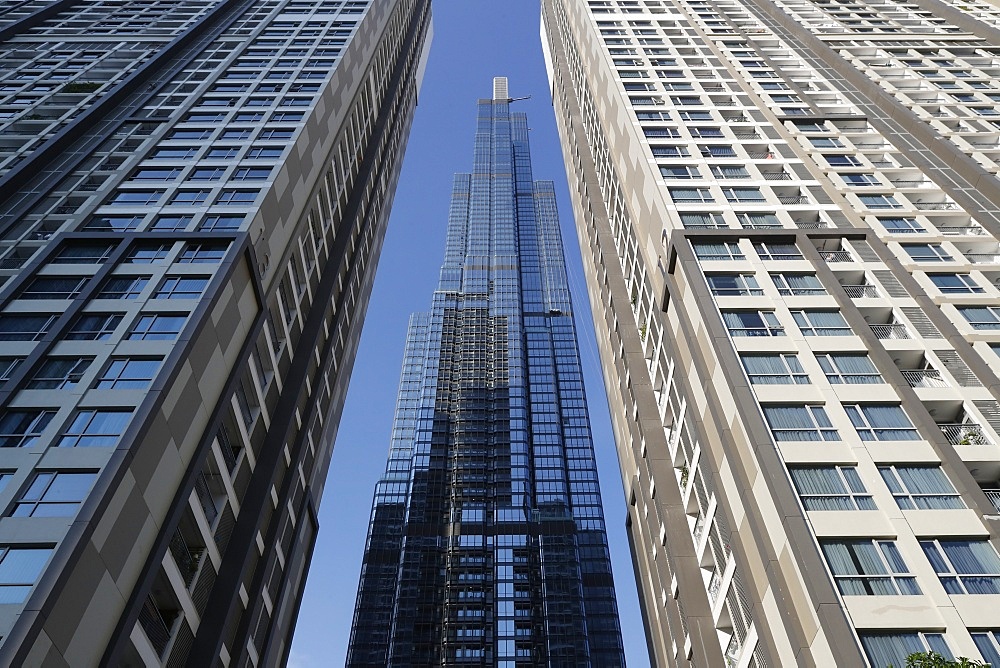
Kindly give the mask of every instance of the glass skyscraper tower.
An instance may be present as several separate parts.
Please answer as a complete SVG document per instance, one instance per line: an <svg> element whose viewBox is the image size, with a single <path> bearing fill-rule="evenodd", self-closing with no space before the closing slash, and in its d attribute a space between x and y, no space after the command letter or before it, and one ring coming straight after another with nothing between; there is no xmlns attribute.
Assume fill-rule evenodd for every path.
<svg viewBox="0 0 1000 668"><path fill-rule="evenodd" d="M33 0L0 3L0 666L276 666L285 661L317 529L316 515L413 111L430 33L430 0Z"/></svg>
<svg viewBox="0 0 1000 668"><path fill-rule="evenodd" d="M492 99L479 100L474 173L455 175L445 258L431 310L411 317L387 470L376 489L348 659L348 666L494 665L499 666L622 666L624 662L604 521L552 183L532 181L526 115L511 111L506 78L497 78Z"/></svg>

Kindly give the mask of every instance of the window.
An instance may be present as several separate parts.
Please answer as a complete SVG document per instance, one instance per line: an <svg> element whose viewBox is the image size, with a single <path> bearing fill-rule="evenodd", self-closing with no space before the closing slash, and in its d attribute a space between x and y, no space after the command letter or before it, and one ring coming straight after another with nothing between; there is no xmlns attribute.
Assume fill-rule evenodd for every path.
<svg viewBox="0 0 1000 668"><path fill-rule="evenodd" d="M736 157L737 153L731 146L715 145L703 145L698 147L702 155L706 157L717 158L723 158Z"/></svg>
<svg viewBox="0 0 1000 668"><path fill-rule="evenodd" d="M203 221L199 229L207 231L234 231L238 230L245 220L245 216L237 215L209 215Z"/></svg>
<svg viewBox="0 0 1000 668"><path fill-rule="evenodd" d="M220 139L226 141L241 141L249 139L253 132L253 128L236 128L232 129L224 130L220 136Z"/></svg>
<svg viewBox="0 0 1000 668"><path fill-rule="evenodd" d="M769 385L780 384L810 384L809 377L804 371L795 354L763 353L759 354L742 354L740 357L751 384Z"/></svg>
<svg viewBox="0 0 1000 668"><path fill-rule="evenodd" d="M917 595L921 593L915 578L911 575L894 541L882 540L861 539L857 540L822 540L820 545L841 595Z"/></svg>
<svg viewBox="0 0 1000 668"><path fill-rule="evenodd" d="M711 113L707 111L679 111L678 114L679 120L684 122L705 121L709 121L713 120Z"/></svg>
<svg viewBox="0 0 1000 668"><path fill-rule="evenodd" d="M110 299L127 300L136 299L141 293L150 280L150 276L135 276L124 275L109 277L96 295L94 299Z"/></svg>
<svg viewBox="0 0 1000 668"><path fill-rule="evenodd" d="M958 307L958 310L969 323L973 329L980 330L1000 330L1000 307Z"/></svg>
<svg viewBox="0 0 1000 668"><path fill-rule="evenodd" d="M794 243L755 243L754 248L761 260L800 260L804 258Z"/></svg>
<svg viewBox="0 0 1000 668"><path fill-rule="evenodd" d="M790 312L798 328L804 336L847 336L854 333L843 318L839 311L820 311L803 310Z"/></svg>
<svg viewBox="0 0 1000 668"><path fill-rule="evenodd" d="M1000 594L1000 558L988 540L982 539L953 540L949 539L921 540L920 544L929 561L937 573L942 584L947 592L952 595L973 594Z"/></svg>
<svg viewBox="0 0 1000 668"><path fill-rule="evenodd" d="M884 441L919 440L919 434L899 404L857 404L855 405L845 405L844 408L863 441Z"/></svg>
<svg viewBox="0 0 1000 668"><path fill-rule="evenodd" d="M223 167L201 167L193 170L187 180L196 181L209 182L218 181L222 179L227 169Z"/></svg>
<svg viewBox="0 0 1000 668"><path fill-rule="evenodd" d="M220 147L214 147L209 150L205 157L208 159L217 160L230 160L236 158L241 148L234 146L222 146ZM240 130L236 132L242 133L249 132L246 130Z"/></svg>
<svg viewBox="0 0 1000 668"><path fill-rule="evenodd" d="M1000 666L1000 631L992 630L993 631L972 632L971 636L985 661L992 666Z"/></svg>
<svg viewBox="0 0 1000 668"><path fill-rule="evenodd" d="M928 277L937 288L944 294L949 294L962 293L967 294L982 293L986 291L977 284L970 274L965 274L953 273L951 274L927 274Z"/></svg>
<svg viewBox="0 0 1000 668"><path fill-rule="evenodd" d="M194 299L200 297L208 283L209 277L201 276L167 276L152 297L158 299Z"/></svg>
<svg viewBox="0 0 1000 668"><path fill-rule="evenodd" d="M45 276L37 278L25 287L19 295L19 299L55 300L72 299L78 296L89 279L89 276Z"/></svg>
<svg viewBox="0 0 1000 668"><path fill-rule="evenodd" d="M190 243L183 250L177 260L178 263L220 263L229 247L229 243L215 243L205 242L203 243Z"/></svg>
<svg viewBox="0 0 1000 668"><path fill-rule="evenodd" d="M49 357L41 365L27 384L27 389L68 389L77 386L93 360L91 357Z"/></svg>
<svg viewBox="0 0 1000 668"><path fill-rule="evenodd" d="M52 324L58 319L58 314L37 314L11 313L9 314L0 314L0 341L37 341L44 338Z"/></svg>
<svg viewBox="0 0 1000 668"><path fill-rule="evenodd" d="M658 158L679 158L690 157L690 154L687 148L683 146L663 145L651 146L652 154Z"/></svg>
<svg viewBox="0 0 1000 668"><path fill-rule="evenodd" d="M138 169L133 172L129 180L136 181L168 181L176 179L180 174L182 170L178 167L148 167Z"/></svg>
<svg viewBox="0 0 1000 668"><path fill-rule="evenodd" d="M824 157L829 166L834 167L857 167L863 164L860 158L853 155L825 155ZM815 146L815 141L822 141L826 142L837 141L830 139L825 139L821 140L813 140Z"/></svg>
<svg viewBox="0 0 1000 668"><path fill-rule="evenodd" d="M247 206L251 205L256 199L260 191L256 190L223 190L219 195L215 202L216 205Z"/></svg>
<svg viewBox="0 0 1000 668"><path fill-rule="evenodd" d="M233 180L254 181L260 181L268 179L272 169L265 167L260 168L238 168L233 175ZM257 195L254 191L253 196Z"/></svg>
<svg viewBox="0 0 1000 668"><path fill-rule="evenodd" d="M723 193L728 202L739 203L754 203L765 202L765 198L758 188L723 188Z"/></svg>
<svg viewBox="0 0 1000 668"><path fill-rule="evenodd" d="M821 149L837 149L844 148L844 144L839 140L835 138L810 138L809 141L814 148Z"/></svg>
<svg viewBox="0 0 1000 668"><path fill-rule="evenodd" d="M749 295L760 296L764 294L760 288L753 274L709 274L706 278L712 294L718 296L734 296Z"/></svg>
<svg viewBox="0 0 1000 668"><path fill-rule="evenodd" d="M711 170L714 177L721 179L747 179L751 176L744 166L740 165L712 165Z"/></svg>
<svg viewBox="0 0 1000 668"><path fill-rule="evenodd" d="M150 230L154 232L172 232L185 230L193 219L191 215L162 215L157 217Z"/></svg>
<svg viewBox="0 0 1000 668"><path fill-rule="evenodd" d="M164 243L151 243L141 242L134 245L122 262L129 264L150 264L157 263L165 259L170 249L170 244Z"/></svg>
<svg viewBox="0 0 1000 668"><path fill-rule="evenodd" d="M917 509L961 509L966 507L943 471L939 466L918 466L896 465L896 466L879 466L880 474L893 495L900 509L908 510Z"/></svg>
<svg viewBox="0 0 1000 668"><path fill-rule="evenodd" d="M131 417L133 410L100 409L102 410L82 410L78 411L71 423L66 427L57 443L58 447L111 447L116 445Z"/></svg>
<svg viewBox="0 0 1000 668"><path fill-rule="evenodd" d="M883 184L872 174L841 174L841 177L845 184L849 186L879 186Z"/></svg>
<svg viewBox="0 0 1000 668"><path fill-rule="evenodd" d="M65 336L65 340L108 340L124 317L120 314L104 313L85 313L77 318L69 332Z"/></svg>
<svg viewBox="0 0 1000 668"><path fill-rule="evenodd" d="M125 232L137 229L143 218L142 216L114 216L100 215L91 217L83 228L89 231L114 232Z"/></svg>
<svg viewBox="0 0 1000 668"><path fill-rule="evenodd" d="M943 248L940 244L900 244L903 249L914 261L921 262L940 262L953 260L952 258Z"/></svg>
<svg viewBox="0 0 1000 668"><path fill-rule="evenodd" d="M737 218L743 228L748 229L770 229L783 227L774 212L743 212L737 214Z"/></svg>
<svg viewBox="0 0 1000 668"><path fill-rule="evenodd" d="M722 318L731 336L736 337L785 336L784 330L773 311L721 311Z"/></svg>
<svg viewBox="0 0 1000 668"><path fill-rule="evenodd" d="M272 129L268 128L263 130L259 135L259 139L264 140L270 140L287 141L291 140L295 130L289 129Z"/></svg>
<svg viewBox="0 0 1000 668"><path fill-rule="evenodd" d="M117 358L111 360L95 384L95 389L144 389L149 387L160 365L161 359L139 359Z"/></svg>
<svg viewBox="0 0 1000 668"><path fill-rule="evenodd" d="M659 165L660 174L665 178L678 179L694 179L701 178L701 174L696 166L683 166Z"/></svg>
<svg viewBox="0 0 1000 668"><path fill-rule="evenodd" d="M176 339L183 327L187 318L187 314L178 314L162 313L160 314L142 314L137 320L128 336L128 340L172 340Z"/></svg>
<svg viewBox="0 0 1000 668"><path fill-rule="evenodd" d="M56 410L34 409L26 409L22 410L10 410L0 413L0 447L31 447L39 438L45 428L56 414Z"/></svg>
<svg viewBox="0 0 1000 668"><path fill-rule="evenodd" d="M188 160L197 155L199 148L190 146L188 147L168 147L160 148L155 151L148 157L151 159L173 159Z"/></svg>
<svg viewBox="0 0 1000 668"><path fill-rule="evenodd" d="M679 215L682 225L686 228L723 228L727 227L724 217L721 213L680 213Z"/></svg>
<svg viewBox="0 0 1000 668"><path fill-rule="evenodd" d="M678 203L709 203L714 201L709 188L669 188L669 193L673 202Z"/></svg>
<svg viewBox="0 0 1000 668"><path fill-rule="evenodd" d="M826 375L828 381L832 384L882 384L884 381L874 364L865 353L849 353L816 354L817 360Z"/></svg>
<svg viewBox="0 0 1000 668"><path fill-rule="evenodd" d="M55 256L50 260L50 264L102 264L108 260L117 245L106 243L74 243L70 242L63 246Z"/></svg>
<svg viewBox="0 0 1000 668"><path fill-rule="evenodd" d="M10 514L13 517L71 517L75 515L79 507L85 499L96 477L95 472L38 472L35 476L28 488L24 491Z"/></svg>
<svg viewBox="0 0 1000 668"><path fill-rule="evenodd" d="M205 203L212 191L203 189L201 190L178 190L174 195L170 201L171 204L184 205L201 205Z"/></svg>
<svg viewBox="0 0 1000 668"><path fill-rule="evenodd" d="M789 468L789 471L795 487L806 511L845 510L876 510L877 506L867 492L854 466L805 466Z"/></svg>
<svg viewBox="0 0 1000 668"><path fill-rule="evenodd" d="M918 233L926 231L914 218L905 217L881 217L876 219L885 229L891 233Z"/></svg>
<svg viewBox="0 0 1000 668"><path fill-rule="evenodd" d="M19 604L24 602L48 561L52 552L52 547L34 547L0 546L0 604Z"/></svg>
<svg viewBox="0 0 1000 668"><path fill-rule="evenodd" d="M125 191L119 191L106 203L110 205L127 206L142 206L151 205L157 203L164 193L164 190L129 190Z"/></svg>
<svg viewBox="0 0 1000 668"><path fill-rule="evenodd" d="M251 159L276 159L280 158L283 151L283 148L273 147L252 147L248 152L246 158Z"/></svg>
<svg viewBox="0 0 1000 668"><path fill-rule="evenodd" d="M687 129L693 138L722 138L723 134L720 128L712 127L691 127Z"/></svg>
<svg viewBox="0 0 1000 668"><path fill-rule="evenodd" d="M703 261L728 260L741 260L746 258L741 251L737 242L706 243L704 242L692 242L692 247L697 258Z"/></svg>
<svg viewBox="0 0 1000 668"><path fill-rule="evenodd" d="M941 633L908 632L898 632L896 633L860 633L860 639L870 664L875 668L899 667L906 666L908 656L915 653L926 653L931 650L950 660L954 657Z"/></svg>
<svg viewBox="0 0 1000 668"><path fill-rule="evenodd" d="M815 274L805 274L773 273L769 276L778 289L778 293L783 296L799 296L822 295L827 294L825 289L818 279Z"/></svg>
<svg viewBox="0 0 1000 668"><path fill-rule="evenodd" d="M903 208L901 203L896 200L892 195L860 195L859 199L862 205L872 210L895 209Z"/></svg>
<svg viewBox="0 0 1000 668"><path fill-rule="evenodd" d="M841 441L839 434L833 426L821 405L798 405L786 406L764 405L762 409L775 441Z"/></svg>
<svg viewBox="0 0 1000 668"><path fill-rule="evenodd" d="M1 386L10 380L14 372L23 360L23 357L16 357L2 356L0 359L0 386Z"/></svg>

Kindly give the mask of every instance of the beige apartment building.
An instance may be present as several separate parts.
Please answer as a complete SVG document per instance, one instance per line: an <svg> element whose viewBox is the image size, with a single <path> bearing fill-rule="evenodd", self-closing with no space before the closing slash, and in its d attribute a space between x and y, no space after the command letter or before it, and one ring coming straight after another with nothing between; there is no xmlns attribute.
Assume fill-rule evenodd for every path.
<svg viewBox="0 0 1000 668"><path fill-rule="evenodd" d="M628 526L652 661L659 666L902 666L911 652L928 650L1000 663L1000 402L1000 9L991 3L938 0L543 0L542 35L629 507Z"/></svg>

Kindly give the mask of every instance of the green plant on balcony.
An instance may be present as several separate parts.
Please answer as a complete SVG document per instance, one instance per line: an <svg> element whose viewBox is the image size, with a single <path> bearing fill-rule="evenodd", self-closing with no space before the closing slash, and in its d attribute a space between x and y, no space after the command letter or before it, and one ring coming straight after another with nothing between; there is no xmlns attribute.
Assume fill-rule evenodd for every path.
<svg viewBox="0 0 1000 668"><path fill-rule="evenodd" d="M913 653L908 656L905 668L987 668L989 664L964 657L952 660L932 651L925 653ZM888 668L894 668L891 664Z"/></svg>
<svg viewBox="0 0 1000 668"><path fill-rule="evenodd" d="M681 488L686 488L689 476L689 470L687 465L683 464L680 468L680 484Z"/></svg>

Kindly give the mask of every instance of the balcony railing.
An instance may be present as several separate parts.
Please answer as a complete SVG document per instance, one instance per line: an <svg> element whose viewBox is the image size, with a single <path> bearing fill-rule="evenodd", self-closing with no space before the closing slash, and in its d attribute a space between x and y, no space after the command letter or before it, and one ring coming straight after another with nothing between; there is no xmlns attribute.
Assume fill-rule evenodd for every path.
<svg viewBox="0 0 1000 668"><path fill-rule="evenodd" d="M787 173L783 172L761 172L764 179L768 181L786 181L791 180L791 176Z"/></svg>
<svg viewBox="0 0 1000 668"><path fill-rule="evenodd" d="M880 296L876 285L842 285L843 288L848 297L852 299L869 298L876 298Z"/></svg>
<svg viewBox="0 0 1000 668"><path fill-rule="evenodd" d="M852 262L855 260L849 251L837 250L839 251L820 251L821 258L828 263L835 262Z"/></svg>
<svg viewBox="0 0 1000 668"><path fill-rule="evenodd" d="M997 511L1000 512L1000 489L983 489L983 492L992 503Z"/></svg>
<svg viewBox="0 0 1000 668"><path fill-rule="evenodd" d="M764 290L757 288L712 288L711 293L715 296L764 296Z"/></svg>
<svg viewBox="0 0 1000 668"><path fill-rule="evenodd" d="M955 203L951 202L927 202L915 201L913 203L916 208L920 210L958 210L959 206Z"/></svg>
<svg viewBox="0 0 1000 668"><path fill-rule="evenodd" d="M204 550L196 548L191 548L183 536L180 530L175 530L174 534L170 542L169 547L170 551L186 585L190 586L197 571L201 555Z"/></svg>
<svg viewBox="0 0 1000 668"><path fill-rule="evenodd" d="M911 337L905 326L900 324L873 324L869 326L877 339L881 340L904 339L910 339Z"/></svg>
<svg viewBox="0 0 1000 668"><path fill-rule="evenodd" d="M933 182L921 179L919 180L898 180L892 181L893 185L900 188L905 188L920 187L928 185L933 185Z"/></svg>
<svg viewBox="0 0 1000 668"><path fill-rule="evenodd" d="M923 369L921 370L902 370L901 373L911 387L916 388L945 388L950 386L943 378L939 370L932 369Z"/></svg>
<svg viewBox="0 0 1000 668"><path fill-rule="evenodd" d="M950 444L955 445L991 445L992 443L981 426L974 423L965 423L963 424L940 424L938 425Z"/></svg>
<svg viewBox="0 0 1000 668"><path fill-rule="evenodd" d="M977 264L993 264L1000 263L1000 253L967 253L963 255L970 263Z"/></svg>
<svg viewBox="0 0 1000 668"><path fill-rule="evenodd" d="M937 229L941 235L974 235L978 236L986 234L986 232L983 228L976 226L939 226Z"/></svg>
<svg viewBox="0 0 1000 668"><path fill-rule="evenodd" d="M808 203L808 197L801 195L779 195L777 198L781 204L803 204Z"/></svg>
<svg viewBox="0 0 1000 668"><path fill-rule="evenodd" d="M170 628L151 596L147 598L139 612L138 621L158 656L163 656L170 639Z"/></svg>

